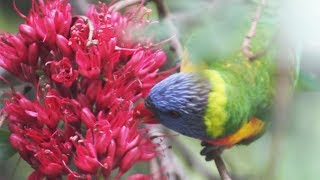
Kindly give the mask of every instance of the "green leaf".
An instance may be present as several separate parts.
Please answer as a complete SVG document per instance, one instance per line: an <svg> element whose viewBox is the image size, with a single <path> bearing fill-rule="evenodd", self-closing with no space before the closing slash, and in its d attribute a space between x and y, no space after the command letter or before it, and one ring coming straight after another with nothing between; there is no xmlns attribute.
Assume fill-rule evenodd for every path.
<svg viewBox="0 0 320 180"><path fill-rule="evenodd" d="M7 160L11 157L16 153L16 150L14 150L9 142L9 137L10 133L6 130L4 129L0 129L0 161Z"/></svg>

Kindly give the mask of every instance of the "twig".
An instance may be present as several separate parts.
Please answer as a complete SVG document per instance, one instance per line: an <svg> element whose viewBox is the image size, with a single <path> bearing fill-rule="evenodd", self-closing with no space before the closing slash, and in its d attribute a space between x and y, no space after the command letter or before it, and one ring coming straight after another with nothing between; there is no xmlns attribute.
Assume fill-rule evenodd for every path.
<svg viewBox="0 0 320 180"><path fill-rule="evenodd" d="M179 58L180 60L183 56L183 49L181 44L179 40L178 32L171 19L169 15L169 10L167 6L164 1L165 0L150 0L153 1L156 5L156 6L158 13L159 19L167 23L168 28L170 33L174 34L174 35L171 40L171 50L175 52Z"/></svg>
<svg viewBox="0 0 320 180"><path fill-rule="evenodd" d="M224 163L224 162L221 157L221 152L217 151L213 151L214 155L214 160L217 168L219 172L220 176L222 180L232 180Z"/></svg>
<svg viewBox="0 0 320 180"><path fill-rule="evenodd" d="M111 6L110 5L110 9L114 11L118 11L125 8L130 6L133 5L138 4L140 3L145 4L149 1L151 0L121 0L123 1L119 1Z"/></svg>
<svg viewBox="0 0 320 180"><path fill-rule="evenodd" d="M94 39L93 40L94 27L93 23L88 17L81 15L77 16L75 16L75 18L79 18L83 19L88 26L89 30L88 37L86 45L88 47L92 45L96 45L98 44L98 40Z"/></svg>
<svg viewBox="0 0 320 180"><path fill-rule="evenodd" d="M206 161L211 161L212 159L214 160L219 173L221 179L224 180L231 180L231 176L229 174L224 162L221 157L222 152L225 150L225 147L221 146L216 146L209 143L205 141L203 141L202 140L201 145L205 147L201 150L200 154L204 156Z"/></svg>
<svg viewBox="0 0 320 180"><path fill-rule="evenodd" d="M163 19L169 16L169 11L167 6L164 1L165 0L151 0L156 4L157 12L158 10L158 15L160 19Z"/></svg>
<svg viewBox="0 0 320 180"><path fill-rule="evenodd" d="M265 51L262 51L257 53L253 53L250 46L252 38L255 36L256 32L257 25L259 20L260 19L263 7L266 5L266 0L261 0L261 1L257 8L255 15L251 24L251 26L246 36L243 41L242 46L242 51L245 56L251 61L252 61L259 57L265 53Z"/></svg>

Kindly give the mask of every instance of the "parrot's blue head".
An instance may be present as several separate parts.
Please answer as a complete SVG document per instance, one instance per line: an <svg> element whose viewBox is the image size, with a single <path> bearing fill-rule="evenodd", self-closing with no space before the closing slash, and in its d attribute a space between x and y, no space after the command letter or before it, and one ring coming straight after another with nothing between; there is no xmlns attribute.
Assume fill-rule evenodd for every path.
<svg viewBox="0 0 320 180"><path fill-rule="evenodd" d="M148 97L146 98L145 103L146 107L150 109L156 116L161 123L167 127L184 135L200 139L206 138L206 132L204 122L204 115L208 101L208 95L211 89L211 84L206 78L202 76L197 73L177 73L165 79L157 84L152 88Z"/></svg>

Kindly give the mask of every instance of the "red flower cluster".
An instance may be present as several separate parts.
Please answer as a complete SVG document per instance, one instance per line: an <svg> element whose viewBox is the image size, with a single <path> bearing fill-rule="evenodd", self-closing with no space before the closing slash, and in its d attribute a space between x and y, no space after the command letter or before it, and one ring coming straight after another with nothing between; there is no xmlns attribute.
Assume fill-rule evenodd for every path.
<svg viewBox="0 0 320 180"><path fill-rule="evenodd" d="M138 29L148 24L141 13L129 14L125 16L111 10L104 4L91 7L86 16L71 16L71 5L65 0L33 0L32 11L26 16L20 15L25 19L25 23L20 25L18 35L6 34L0 34L0 65L17 77L33 85L37 93L36 99L30 100L18 92L9 93L11 98L5 100L5 105L2 111L6 113L10 132L10 143L35 170L28 179L56 179L66 175L70 179L88 179L102 177L109 178L112 170L118 169L118 173L114 178L119 178L138 161L149 160L156 155L156 147L147 136L147 131L139 126L139 118L145 110L140 106L134 107L138 100L145 97L153 85L168 75L170 71L159 73L159 69L165 62L166 56L163 51L148 47L142 42L137 41L132 33L132 28ZM130 177L146 177L140 173Z"/></svg>

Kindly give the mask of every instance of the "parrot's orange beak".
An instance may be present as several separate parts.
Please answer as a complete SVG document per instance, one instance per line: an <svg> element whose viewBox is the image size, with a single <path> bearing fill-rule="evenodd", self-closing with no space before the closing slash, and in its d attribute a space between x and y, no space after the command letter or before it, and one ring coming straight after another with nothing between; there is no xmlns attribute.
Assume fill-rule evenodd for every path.
<svg viewBox="0 0 320 180"><path fill-rule="evenodd" d="M155 115L145 106L143 101L140 101L136 106L134 112L134 117L138 119L140 121L144 123L151 124L159 124L159 123L156 119Z"/></svg>

